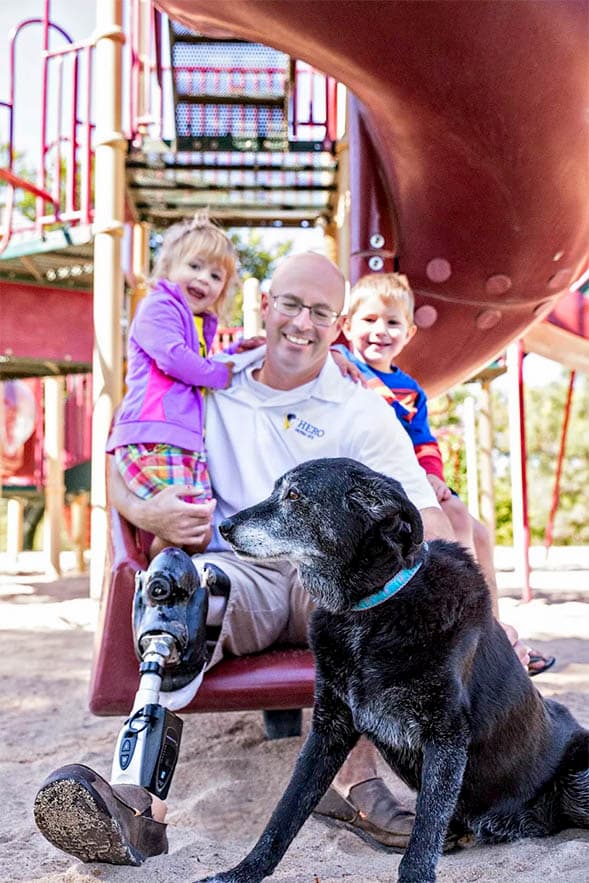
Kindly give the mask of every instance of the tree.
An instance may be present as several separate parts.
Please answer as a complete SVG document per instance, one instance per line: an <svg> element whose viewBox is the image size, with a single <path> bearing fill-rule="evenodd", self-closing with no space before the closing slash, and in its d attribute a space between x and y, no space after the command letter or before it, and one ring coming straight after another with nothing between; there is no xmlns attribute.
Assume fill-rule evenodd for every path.
<svg viewBox="0 0 589 883"><path fill-rule="evenodd" d="M35 219L35 208L36 198L30 191L23 189L18 191L15 201L15 206L18 212L24 217L32 221ZM15 152L13 160L13 171L15 175L33 184L36 182L36 173L34 169L26 165L25 154L21 152ZM0 167L7 168L9 161L9 145L5 143L0 145ZM1 190L0 193L0 207L2 207L7 203Z"/></svg>
<svg viewBox="0 0 589 883"><path fill-rule="evenodd" d="M289 254L293 247L293 241L276 242L269 246L264 246L264 232L259 230L249 230L245 237L234 231L230 233L230 237L238 253L240 265L240 276L242 281L252 277L257 279L261 282L271 276L277 261ZM230 325L242 325L243 303L243 292L240 284L231 308Z"/></svg>
<svg viewBox="0 0 589 883"><path fill-rule="evenodd" d="M559 378L544 386L526 386L524 400L526 428L528 501L531 542L542 544L550 512L566 397L570 374L563 368ZM554 534L554 543L560 545L581 545L589 543L589 522L585 488L589 479L589 448L587 428L589 424L589 377L579 372L576 377ZM461 409L466 395L476 393L476 387L463 385L430 402L430 420L439 440L444 460L447 483L465 500L466 488L466 470ZM492 390L494 429L493 457L495 481L496 541L500 544L512 544L512 512L509 452L508 402L506 392L494 383Z"/></svg>
<svg viewBox="0 0 589 883"><path fill-rule="evenodd" d="M568 371L563 368L559 378L543 387L526 386L524 400L526 432L528 503L531 540L542 544L550 513L569 377ZM589 543L589 515L584 488L589 478L589 448L587 428L589 424L589 379L586 374L578 373L575 380L573 399L560 486L560 494L554 528L554 543L562 545L581 545ZM494 397L496 460L496 497L502 511L498 511L498 535L506 542L511 542L511 495L508 466L509 445L506 395L497 393Z"/></svg>

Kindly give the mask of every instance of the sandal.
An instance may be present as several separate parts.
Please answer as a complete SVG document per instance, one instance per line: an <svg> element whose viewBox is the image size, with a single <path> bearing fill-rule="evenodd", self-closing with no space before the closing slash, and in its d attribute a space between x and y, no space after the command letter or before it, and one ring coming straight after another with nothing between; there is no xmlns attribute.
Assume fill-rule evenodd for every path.
<svg viewBox="0 0 589 883"><path fill-rule="evenodd" d="M532 677L543 673L550 669L555 663L557 659L553 656L548 656L546 657L536 651L529 654L529 662L527 668L529 676Z"/></svg>
<svg viewBox="0 0 589 883"><path fill-rule="evenodd" d="M37 826L45 838L59 849L74 856L83 862L100 862L139 866L149 857L168 852L166 825L151 818L151 795L144 788L134 785L111 785L90 768L79 764L71 764L54 771L44 782L35 798L34 813Z"/></svg>

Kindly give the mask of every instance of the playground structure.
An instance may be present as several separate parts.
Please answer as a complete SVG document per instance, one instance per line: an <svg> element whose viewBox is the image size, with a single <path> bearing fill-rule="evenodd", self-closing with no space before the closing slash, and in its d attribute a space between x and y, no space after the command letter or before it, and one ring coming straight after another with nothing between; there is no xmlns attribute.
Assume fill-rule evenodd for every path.
<svg viewBox="0 0 589 883"><path fill-rule="evenodd" d="M164 226L206 204L222 222L235 225L323 225L332 243L332 253L353 281L364 272L398 269L408 275L416 291L419 345L407 349L401 366L415 374L432 395L475 373L511 341L523 335L524 344L512 350L511 369L520 403L523 347L562 359L571 369L588 368L586 300L579 291L589 269L589 217L587 211L587 123L581 124L589 86L585 5L571 2L535 4L372 2L338 3L338 27L326 35L323 3L207 0L159 3L172 17L167 66L162 18L147 1L98 3L96 35L77 45L50 18L47 0L42 18L19 25L42 29L43 107L37 181L30 183L16 173L15 94L0 105L8 119L8 165L0 174L7 187L0 266L3 325L0 335L2 377L66 372L94 368L92 579L95 595L102 585L108 533L103 444L121 391L123 290L127 281L129 309L145 293L150 226ZM522 547L526 529L522 408L513 414L519 441ZM14 196L19 190L35 197L35 220L18 219ZM52 299L42 329L28 303L39 294ZM11 45L10 62L14 73L18 28ZM445 343L431 363L434 336ZM243 55L230 71L223 53L237 57ZM172 123L164 99L171 95L175 115ZM354 91L346 102L340 83ZM391 38L403 51L390 51ZM79 333L72 333L72 310ZM59 477L52 488L62 493Z"/></svg>

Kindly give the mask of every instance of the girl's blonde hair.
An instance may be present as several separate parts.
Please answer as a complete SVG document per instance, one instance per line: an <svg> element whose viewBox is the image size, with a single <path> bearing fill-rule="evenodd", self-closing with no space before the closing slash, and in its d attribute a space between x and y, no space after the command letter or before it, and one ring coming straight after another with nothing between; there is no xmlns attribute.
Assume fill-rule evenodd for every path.
<svg viewBox="0 0 589 883"><path fill-rule="evenodd" d="M409 323L414 324L414 311L415 305L413 292L405 275L397 273L389 273L379 274L375 273L362 276L351 290L349 307L346 320L350 321L357 309L369 298L376 295L387 305L395 304L401 306Z"/></svg>
<svg viewBox="0 0 589 883"><path fill-rule="evenodd" d="M204 260L218 263L225 270L227 277L223 290L211 308L218 316L222 315L228 296L233 293L237 280L237 271L238 257L235 247L225 232L210 220L207 212L199 212L194 217L173 225L166 232L156 258L151 279L152 283L162 278L167 278L175 265L182 262L191 256L198 256Z"/></svg>

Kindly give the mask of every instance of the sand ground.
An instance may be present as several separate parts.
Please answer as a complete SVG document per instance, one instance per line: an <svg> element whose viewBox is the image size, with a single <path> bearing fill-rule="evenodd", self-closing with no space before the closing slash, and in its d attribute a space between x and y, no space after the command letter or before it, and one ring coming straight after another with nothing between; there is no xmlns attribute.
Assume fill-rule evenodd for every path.
<svg viewBox="0 0 589 883"><path fill-rule="evenodd" d="M281 793L301 743L299 739L265 742L260 713L231 713L186 718L181 759L170 794L170 853L148 861L140 868L82 864L53 848L35 829L31 809L37 786L52 769L67 762L84 762L108 777L114 742L120 723L116 718L94 718L87 709L87 689L97 605L89 599L87 577L71 575L52 583L39 574L0 574L0 700L1 704L0 801L0 883L96 883L187 883L236 863L251 846ZM580 586L564 571L527 606L508 595L501 599L502 617L513 624L539 648L557 655L558 667L534 681L544 695L558 697L589 727L589 618L585 603L589 581ZM554 838L466 850L440 859L438 874L439 883L462 883L517 880L523 883L586 883L589 878L589 831L569 830ZM355 836L308 821L272 878L281 883L335 883L342 880L381 883L395 879L400 856L374 852Z"/></svg>

